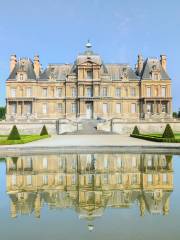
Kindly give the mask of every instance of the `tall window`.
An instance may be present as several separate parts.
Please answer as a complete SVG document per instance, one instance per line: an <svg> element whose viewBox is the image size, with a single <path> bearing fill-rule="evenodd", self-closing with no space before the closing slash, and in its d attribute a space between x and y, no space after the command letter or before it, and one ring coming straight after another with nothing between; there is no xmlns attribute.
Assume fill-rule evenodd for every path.
<svg viewBox="0 0 180 240"><path fill-rule="evenodd" d="M116 178L117 184L122 184L122 174L118 174L117 176L116 174Z"/></svg>
<svg viewBox="0 0 180 240"><path fill-rule="evenodd" d="M42 106L42 110L43 114L47 114L47 103L44 103Z"/></svg>
<svg viewBox="0 0 180 240"><path fill-rule="evenodd" d="M152 184L153 182L153 175L152 174L148 174L147 176L147 180L148 184Z"/></svg>
<svg viewBox="0 0 180 240"><path fill-rule="evenodd" d="M23 74L20 74L20 81L24 81L22 80L24 79Z"/></svg>
<svg viewBox="0 0 180 240"><path fill-rule="evenodd" d="M103 113L107 113L108 111L108 104L107 103L103 103Z"/></svg>
<svg viewBox="0 0 180 240"><path fill-rule="evenodd" d="M77 92L76 88L72 88L72 97L76 97L77 96Z"/></svg>
<svg viewBox="0 0 180 240"><path fill-rule="evenodd" d="M32 176L31 175L27 175L27 185L32 185Z"/></svg>
<svg viewBox="0 0 180 240"><path fill-rule="evenodd" d="M166 97L166 87L162 87L162 97Z"/></svg>
<svg viewBox="0 0 180 240"><path fill-rule="evenodd" d="M151 87L147 87L147 97L151 97Z"/></svg>
<svg viewBox="0 0 180 240"><path fill-rule="evenodd" d="M131 96L136 96L136 89L135 88L131 88Z"/></svg>
<svg viewBox="0 0 180 240"><path fill-rule="evenodd" d="M152 113L152 103L147 103L147 113Z"/></svg>
<svg viewBox="0 0 180 240"><path fill-rule="evenodd" d="M167 174L165 173L163 173L162 177L163 183L167 183L168 181Z"/></svg>
<svg viewBox="0 0 180 240"><path fill-rule="evenodd" d="M92 80L93 78L93 70L91 69L92 70L87 70L87 78L88 80Z"/></svg>
<svg viewBox="0 0 180 240"><path fill-rule="evenodd" d="M107 87L103 87L102 90L102 96L106 97L107 95Z"/></svg>
<svg viewBox="0 0 180 240"><path fill-rule="evenodd" d="M121 105L122 104L118 103L116 105L116 113L121 113Z"/></svg>
<svg viewBox="0 0 180 240"><path fill-rule="evenodd" d="M71 107L71 111L72 113L76 113L76 105L77 107L76 103L72 103Z"/></svg>
<svg viewBox="0 0 180 240"><path fill-rule="evenodd" d="M32 104L33 103L29 102L27 103L26 104L26 113L28 114L32 114Z"/></svg>
<svg viewBox="0 0 180 240"><path fill-rule="evenodd" d="M115 95L117 97L121 97L121 88L116 88Z"/></svg>
<svg viewBox="0 0 180 240"><path fill-rule="evenodd" d="M162 112L167 113L167 104L166 103L162 103Z"/></svg>
<svg viewBox="0 0 180 240"><path fill-rule="evenodd" d="M48 89L47 88L43 88L43 97L47 97L48 93Z"/></svg>
<svg viewBox="0 0 180 240"><path fill-rule="evenodd" d="M63 112L63 104L62 103L58 103L57 106L57 110L59 113Z"/></svg>
<svg viewBox="0 0 180 240"><path fill-rule="evenodd" d="M31 97L32 95L32 88L27 88L26 93L27 97Z"/></svg>
<svg viewBox="0 0 180 240"><path fill-rule="evenodd" d="M87 95L88 97L92 97L92 89L93 88L89 87L87 89Z"/></svg>
<svg viewBox="0 0 180 240"><path fill-rule="evenodd" d="M48 183L48 175L43 175L43 185L47 185Z"/></svg>
<svg viewBox="0 0 180 240"><path fill-rule="evenodd" d="M48 167L48 160L45 156L43 159L43 169L47 169Z"/></svg>
<svg viewBox="0 0 180 240"><path fill-rule="evenodd" d="M16 97L16 88L11 88L11 97Z"/></svg>
<svg viewBox="0 0 180 240"><path fill-rule="evenodd" d="M62 97L62 88L58 88L57 87L56 92L57 97Z"/></svg>
<svg viewBox="0 0 180 240"><path fill-rule="evenodd" d="M14 104L13 102L11 106L12 114L16 114L17 112L17 103L15 101Z"/></svg>
<svg viewBox="0 0 180 240"><path fill-rule="evenodd" d="M16 185L17 181L17 179L16 175L12 175L11 181L12 179L12 184L13 186Z"/></svg>
<svg viewBox="0 0 180 240"><path fill-rule="evenodd" d="M136 105L137 104L133 103L131 105L131 113L136 113Z"/></svg>
<svg viewBox="0 0 180 240"><path fill-rule="evenodd" d="M159 80L159 74L158 73L154 73L154 80Z"/></svg>

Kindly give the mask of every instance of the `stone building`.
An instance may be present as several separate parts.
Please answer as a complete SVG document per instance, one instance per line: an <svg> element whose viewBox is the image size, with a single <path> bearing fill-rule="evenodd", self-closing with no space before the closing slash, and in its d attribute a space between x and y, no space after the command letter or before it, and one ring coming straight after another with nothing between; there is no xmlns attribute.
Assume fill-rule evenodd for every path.
<svg viewBox="0 0 180 240"><path fill-rule="evenodd" d="M38 55L34 57L34 61L24 58L17 60L16 55L12 55L10 61L10 74L6 82L7 120L20 119L84 119L96 119L100 118L107 119L117 118L126 119L166 119L171 118L172 112L171 81L166 69L166 56L161 54L160 59L154 58L147 58L145 61L139 54L135 69L133 69L127 64L105 64L100 56L92 51L89 41L86 45L86 49L83 53L78 55L74 64L49 64L45 70L42 70Z"/></svg>
<svg viewBox="0 0 180 240"><path fill-rule="evenodd" d="M7 174L6 172L7 193L10 198L10 210L12 218L22 214L33 214L37 217L40 217L41 210L46 203L50 209L59 209L69 208L74 209L80 217L89 220L102 216L105 208L128 208L136 204L139 209L139 213L142 217L146 213L162 214L167 215L169 211L169 205L170 195L173 190L173 165L171 156L160 155L120 154L61 154L57 155L53 154L47 156L43 155L35 156L12 157L7 158L6 165Z"/></svg>

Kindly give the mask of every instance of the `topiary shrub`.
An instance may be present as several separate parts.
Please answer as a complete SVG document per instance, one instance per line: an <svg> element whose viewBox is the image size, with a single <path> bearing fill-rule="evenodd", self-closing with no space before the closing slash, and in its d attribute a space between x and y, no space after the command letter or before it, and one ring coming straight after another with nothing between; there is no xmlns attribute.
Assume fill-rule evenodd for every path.
<svg viewBox="0 0 180 240"><path fill-rule="evenodd" d="M44 125L41 131L40 136L48 135L48 132L46 126Z"/></svg>
<svg viewBox="0 0 180 240"><path fill-rule="evenodd" d="M165 138L175 138L173 131L170 125L168 124L167 124L163 134L162 137Z"/></svg>
<svg viewBox="0 0 180 240"><path fill-rule="evenodd" d="M17 125L14 125L8 137L8 140L21 140L21 137L16 126Z"/></svg>
<svg viewBox="0 0 180 240"><path fill-rule="evenodd" d="M135 126L133 131L132 134L137 135L141 134L140 133L140 132L137 126Z"/></svg>

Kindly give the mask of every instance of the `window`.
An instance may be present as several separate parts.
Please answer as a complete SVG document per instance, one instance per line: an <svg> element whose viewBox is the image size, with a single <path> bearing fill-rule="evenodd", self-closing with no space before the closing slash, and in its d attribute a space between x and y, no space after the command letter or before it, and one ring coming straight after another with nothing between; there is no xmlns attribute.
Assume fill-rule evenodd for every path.
<svg viewBox="0 0 180 240"><path fill-rule="evenodd" d="M151 97L151 87L147 87L147 97Z"/></svg>
<svg viewBox="0 0 180 240"><path fill-rule="evenodd" d="M93 78L93 71L91 70L87 70L87 78L88 80L92 80Z"/></svg>
<svg viewBox="0 0 180 240"><path fill-rule="evenodd" d="M48 176L47 175L43 175L43 185L47 185L48 183Z"/></svg>
<svg viewBox="0 0 180 240"><path fill-rule="evenodd" d="M26 113L28 114L32 114L32 103L30 102L25 104L26 106Z"/></svg>
<svg viewBox="0 0 180 240"><path fill-rule="evenodd" d="M27 185L32 185L32 176L31 175L27 175Z"/></svg>
<svg viewBox="0 0 180 240"><path fill-rule="evenodd" d="M122 184L122 174L118 174L117 176L116 174L116 178L117 184Z"/></svg>
<svg viewBox="0 0 180 240"><path fill-rule="evenodd" d="M167 104L166 103L162 103L162 112L167 113Z"/></svg>
<svg viewBox="0 0 180 240"><path fill-rule="evenodd" d="M131 88L131 96L136 96L136 89L135 88Z"/></svg>
<svg viewBox="0 0 180 240"><path fill-rule="evenodd" d="M57 97L62 97L62 88L58 88L57 87L56 92Z"/></svg>
<svg viewBox="0 0 180 240"><path fill-rule="evenodd" d="M102 96L106 97L107 95L107 87L103 87L102 90Z"/></svg>
<svg viewBox="0 0 180 240"><path fill-rule="evenodd" d="M17 103L15 102L11 104L12 114L16 114L17 112Z"/></svg>
<svg viewBox="0 0 180 240"><path fill-rule="evenodd" d="M60 169L63 169L65 165L65 160L63 159L59 159L59 160L58 164Z"/></svg>
<svg viewBox="0 0 180 240"><path fill-rule="evenodd" d="M152 184L153 180L153 175L152 174L148 174L147 176L147 180L148 184Z"/></svg>
<svg viewBox="0 0 180 240"><path fill-rule="evenodd" d="M88 184L92 184L93 182L93 175L92 174L88 174Z"/></svg>
<svg viewBox="0 0 180 240"><path fill-rule="evenodd" d="M159 80L159 76L158 73L154 73L154 80Z"/></svg>
<svg viewBox="0 0 180 240"><path fill-rule="evenodd" d="M137 104L133 103L131 105L131 113L136 113L136 105Z"/></svg>
<svg viewBox="0 0 180 240"><path fill-rule="evenodd" d="M106 170L109 166L109 164L108 159L104 159L104 167Z"/></svg>
<svg viewBox="0 0 180 240"><path fill-rule="evenodd" d="M103 180L104 184L108 184L108 174L104 174L104 179Z"/></svg>
<svg viewBox="0 0 180 240"><path fill-rule="evenodd" d="M162 87L162 97L166 97L166 87Z"/></svg>
<svg viewBox="0 0 180 240"><path fill-rule="evenodd" d="M31 169L32 167L32 159L33 158L29 157L26 159L25 166L26 168Z"/></svg>
<svg viewBox="0 0 180 240"><path fill-rule="evenodd" d="M43 160L43 169L47 169L48 167L48 161L46 157L44 157Z"/></svg>
<svg viewBox="0 0 180 240"><path fill-rule="evenodd" d="M125 96L128 97L128 88L125 88Z"/></svg>
<svg viewBox="0 0 180 240"><path fill-rule="evenodd" d="M117 97L121 97L121 88L116 88L115 95Z"/></svg>
<svg viewBox="0 0 180 240"><path fill-rule="evenodd" d="M72 184L76 184L76 175L72 175Z"/></svg>
<svg viewBox="0 0 180 240"><path fill-rule="evenodd" d="M71 111L72 113L76 113L76 103L72 103L71 107Z"/></svg>
<svg viewBox="0 0 180 240"><path fill-rule="evenodd" d="M16 88L11 88L11 97L16 97Z"/></svg>
<svg viewBox="0 0 180 240"><path fill-rule="evenodd" d="M63 107L62 103L58 103L57 106L57 110L59 113L63 112Z"/></svg>
<svg viewBox="0 0 180 240"><path fill-rule="evenodd" d="M147 165L149 166L147 167L152 167L152 159L148 159Z"/></svg>
<svg viewBox="0 0 180 240"><path fill-rule="evenodd" d="M23 74L20 74L20 81L24 81L22 80L24 79Z"/></svg>
<svg viewBox="0 0 180 240"><path fill-rule="evenodd" d="M136 174L133 174L132 177L132 184L137 184L137 181L138 179Z"/></svg>
<svg viewBox="0 0 180 240"><path fill-rule="evenodd" d="M135 156L133 156L132 159L132 167L136 167L137 165L137 161Z"/></svg>
<svg viewBox="0 0 180 240"><path fill-rule="evenodd" d="M43 97L47 97L48 93L48 89L47 88L43 88Z"/></svg>
<svg viewBox="0 0 180 240"><path fill-rule="evenodd" d="M168 183L168 181L167 174L165 173L163 173L162 177L163 183Z"/></svg>
<svg viewBox="0 0 180 240"><path fill-rule="evenodd" d="M122 166L123 166L121 157L118 157L117 162L117 166L118 168L122 168Z"/></svg>
<svg viewBox="0 0 180 240"><path fill-rule="evenodd" d="M108 111L108 104L107 103L103 103L103 113L107 113Z"/></svg>
<svg viewBox="0 0 180 240"><path fill-rule="evenodd" d="M47 114L47 103L44 103L42 106L42 110L43 114Z"/></svg>
<svg viewBox="0 0 180 240"><path fill-rule="evenodd" d="M151 103L147 103L147 113L152 113L152 104Z"/></svg>
<svg viewBox="0 0 180 240"><path fill-rule="evenodd" d="M12 185L15 186L17 181L16 175L12 175L12 180L11 178L12 182Z"/></svg>
<svg viewBox="0 0 180 240"><path fill-rule="evenodd" d="M92 89L93 88L89 87L87 89L87 95L88 97L92 97Z"/></svg>
<svg viewBox="0 0 180 240"><path fill-rule="evenodd" d="M58 183L62 185L64 181L64 176L62 175L58 175L57 179Z"/></svg>
<svg viewBox="0 0 180 240"><path fill-rule="evenodd" d="M118 103L116 105L116 113L121 113L121 105L122 104Z"/></svg>
<svg viewBox="0 0 180 240"><path fill-rule="evenodd" d="M26 93L27 97L31 97L32 95L32 88L27 88Z"/></svg>
<svg viewBox="0 0 180 240"><path fill-rule="evenodd" d="M76 97L77 96L77 92L76 88L72 88L72 97Z"/></svg>

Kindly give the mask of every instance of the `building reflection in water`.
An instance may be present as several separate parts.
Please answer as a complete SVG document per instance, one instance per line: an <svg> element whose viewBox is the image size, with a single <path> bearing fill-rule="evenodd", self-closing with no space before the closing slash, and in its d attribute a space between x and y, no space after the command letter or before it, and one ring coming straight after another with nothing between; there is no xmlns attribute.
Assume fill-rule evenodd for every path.
<svg viewBox="0 0 180 240"><path fill-rule="evenodd" d="M101 216L106 208L129 208L134 204L138 204L140 215L143 216L147 213L168 215L169 211L169 201L170 195L173 190L173 179L172 156L145 154L147 155L117 154L60 154L62 155L36 156L30 156L7 158L7 192L10 198L10 209L11 215L14 219L18 215L34 213L35 217L40 217L42 207L46 205L51 209L56 209L73 208L78 214L80 218L84 218L88 220L92 220L97 217ZM93 230L93 225L89 223L89 230Z"/></svg>

